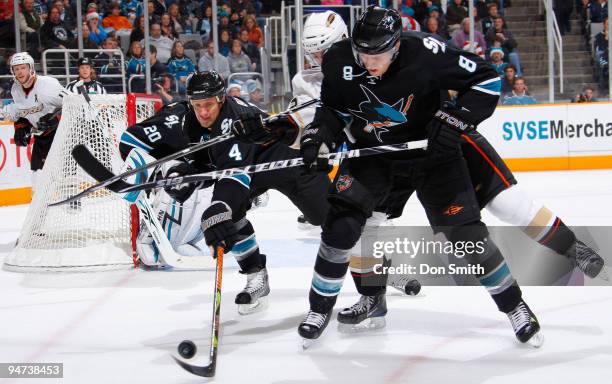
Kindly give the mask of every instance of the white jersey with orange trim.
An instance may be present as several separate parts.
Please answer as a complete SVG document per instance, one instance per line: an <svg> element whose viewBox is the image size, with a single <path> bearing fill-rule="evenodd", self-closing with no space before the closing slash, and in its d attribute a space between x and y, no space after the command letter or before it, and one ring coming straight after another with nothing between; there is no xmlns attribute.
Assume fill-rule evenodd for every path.
<svg viewBox="0 0 612 384"><path fill-rule="evenodd" d="M62 106L62 96L64 89L57 79L49 76L37 75L32 89L26 94L22 85L17 82L13 84L11 91L14 103L3 107L0 111L0 115L6 120L16 121L20 117L26 118L34 127L38 127L37 125L40 118L45 115L53 112L58 108Z"/></svg>

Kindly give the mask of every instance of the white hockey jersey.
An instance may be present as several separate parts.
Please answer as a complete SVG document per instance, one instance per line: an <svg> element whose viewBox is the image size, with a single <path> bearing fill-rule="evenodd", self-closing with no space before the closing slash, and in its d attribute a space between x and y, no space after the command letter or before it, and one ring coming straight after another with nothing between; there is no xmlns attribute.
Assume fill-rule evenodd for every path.
<svg viewBox="0 0 612 384"><path fill-rule="evenodd" d="M26 118L35 127L42 116L52 112L57 108L62 106L62 96L64 89L56 78L47 76L37 75L33 88L30 92L26 95L21 84L15 81L12 87L11 91L14 103L5 106L0 110L0 114L6 120L16 121L20 117Z"/></svg>
<svg viewBox="0 0 612 384"><path fill-rule="evenodd" d="M303 70L297 73L292 80L292 84L294 100L299 104L306 102L313 99L318 99L320 96L323 75L319 68ZM300 128L303 128L310 123L311 123L314 117L316 106L306 108L302 109L292 114L292 117L300 124Z"/></svg>

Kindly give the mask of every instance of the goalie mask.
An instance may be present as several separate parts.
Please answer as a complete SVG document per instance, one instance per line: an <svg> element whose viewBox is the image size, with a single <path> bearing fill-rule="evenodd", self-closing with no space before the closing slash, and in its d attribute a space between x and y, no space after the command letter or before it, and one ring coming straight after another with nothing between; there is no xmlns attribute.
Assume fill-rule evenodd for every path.
<svg viewBox="0 0 612 384"><path fill-rule="evenodd" d="M302 39L302 45L304 49L306 57L312 66L318 67L322 58L322 54L326 52L334 43L348 37L348 32L347 27L341 16L334 12L329 10L321 13L314 13L308 16L304 24ZM318 61L314 54L321 52L320 58Z"/></svg>
<svg viewBox="0 0 612 384"><path fill-rule="evenodd" d="M28 64L30 69L29 72L29 77L26 83L36 74L35 67L34 59L26 52L21 52L13 55L10 62L10 71L16 81L18 82L15 76L14 70L14 66L24 64Z"/></svg>

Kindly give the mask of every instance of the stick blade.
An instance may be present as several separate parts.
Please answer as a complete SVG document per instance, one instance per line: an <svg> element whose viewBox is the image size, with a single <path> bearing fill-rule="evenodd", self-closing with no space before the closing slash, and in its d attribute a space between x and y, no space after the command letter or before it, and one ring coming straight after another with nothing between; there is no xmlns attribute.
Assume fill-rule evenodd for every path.
<svg viewBox="0 0 612 384"><path fill-rule="evenodd" d="M214 377L216 365L214 361L208 365L203 367L192 365L180 360L174 356L172 356L175 362L181 366L185 370L195 375L203 377Z"/></svg>
<svg viewBox="0 0 612 384"><path fill-rule="evenodd" d="M115 177L116 175L102 164L91 152L84 144L77 144L72 151L72 155L75 160L85 171L88 174L100 183L104 182L109 179ZM132 185L121 180L118 180L106 186L105 187L112 191L117 193L123 189L128 188ZM97 189L101 187L98 184L89 189Z"/></svg>

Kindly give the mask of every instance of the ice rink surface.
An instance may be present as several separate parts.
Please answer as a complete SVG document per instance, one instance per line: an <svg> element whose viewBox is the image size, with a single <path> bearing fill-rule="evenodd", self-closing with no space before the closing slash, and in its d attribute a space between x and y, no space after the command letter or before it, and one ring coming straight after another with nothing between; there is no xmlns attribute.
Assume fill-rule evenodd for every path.
<svg viewBox="0 0 612 384"><path fill-rule="evenodd" d="M540 350L517 344L507 317L498 311L485 290L479 287L425 287L420 295L410 298L393 291L388 297L387 329L353 335L340 334L334 317L323 336L309 349L302 352L296 328L308 308L307 297L318 241L316 235L296 229L296 210L284 197L272 191L269 206L250 213L262 251L268 256L271 291L269 309L250 316L239 316L233 301L246 279L236 271L235 262L228 257L223 282L221 334L216 378L202 379L183 371L170 359L181 339L194 339L200 350L193 362L203 365L207 358L210 328L213 272L181 272L130 270L92 273L21 274L0 270L0 362L64 362L64 379L0 379L0 383L198 383L210 381L217 383L421 383L486 384L517 383L609 383L612 378L612 287L523 287L524 297L539 318L546 341ZM612 171L517 173L520 186L549 207L569 225L612 225ZM12 248L26 214L27 206L0 208L0 261ZM397 224L426 224L425 216L417 201L412 199ZM350 277L345 283L336 309L352 304L358 298ZM484 221L488 224L500 224L485 212Z"/></svg>

